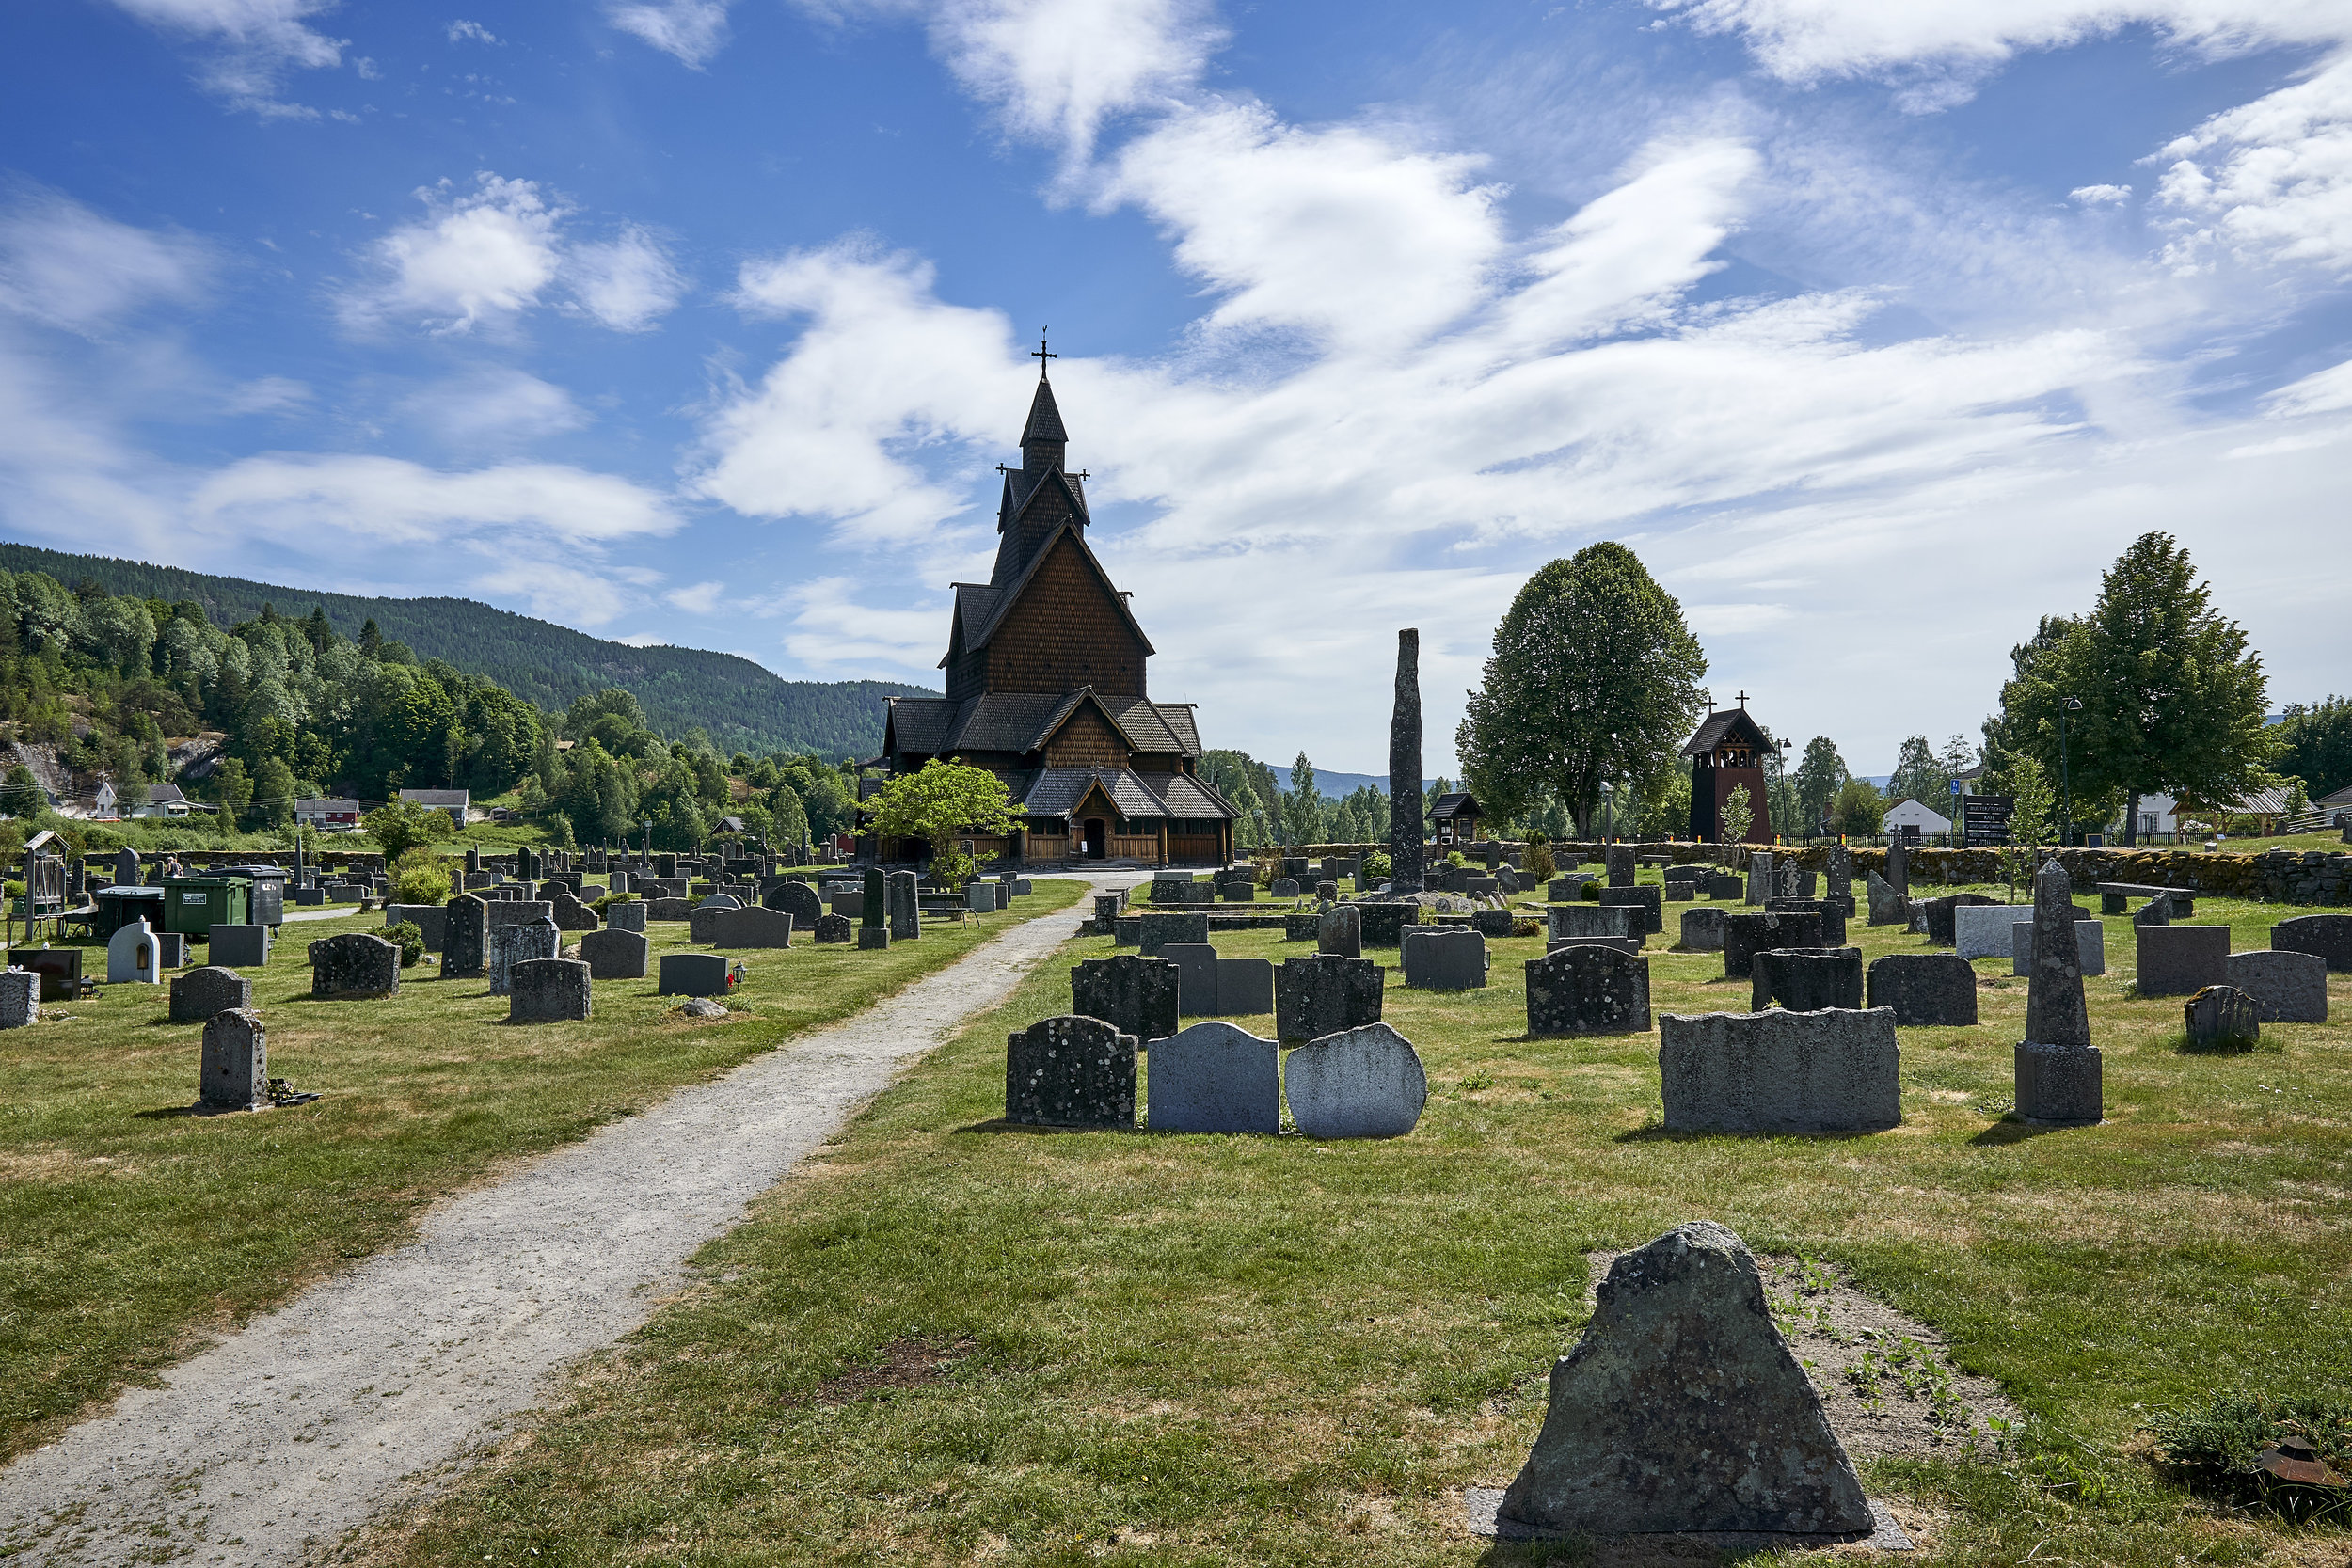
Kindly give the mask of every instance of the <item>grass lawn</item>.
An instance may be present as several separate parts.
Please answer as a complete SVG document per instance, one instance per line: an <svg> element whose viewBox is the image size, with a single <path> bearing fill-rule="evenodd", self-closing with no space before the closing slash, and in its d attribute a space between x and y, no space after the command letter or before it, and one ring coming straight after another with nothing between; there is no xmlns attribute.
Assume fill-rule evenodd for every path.
<svg viewBox="0 0 2352 1568"><path fill-rule="evenodd" d="M726 1020L685 1021L650 980L598 982L590 1022L509 1028L506 1003L479 980L439 981L428 966L405 971L400 994L381 1001L310 1001L307 943L329 934L380 926L381 915L287 924L269 967L247 973L269 1032L270 1071L322 1100L260 1114L194 1117L202 1026L168 1024L165 989L116 985L91 1002L45 1005L40 1025L0 1035L0 1458L24 1450L123 1385L183 1356L201 1336L231 1325L341 1266L404 1240L416 1214L432 1201L810 1030L846 1017L951 961L1011 923L1075 902L1084 883L1040 879L1035 894L971 926L927 926L923 939L879 953L814 945L747 954L748 977ZM683 923L653 925L654 956L688 945Z"/></svg>
<svg viewBox="0 0 2352 1568"><path fill-rule="evenodd" d="M2003 963L1980 963L1980 1026L1902 1032L1905 1125L1870 1137L1674 1136L1661 1132L1655 1037L1527 1040L1520 969L1537 940L1499 941L1487 990L1408 992L1391 971L1386 1014L1422 1051L1433 1097L1416 1133L1389 1143L1017 1131L1001 1127L1005 1031L1069 1006L1068 962L1110 951L1107 939L1075 939L1007 1004L916 1068L743 1227L700 1255L704 1281L587 1373L548 1419L428 1506L361 1544L365 1561L421 1563L1492 1563L1586 1560L1580 1548L1496 1546L1462 1530L1460 1489L1513 1476L1543 1416L1546 1373L1585 1321L1586 1251L1633 1246L1687 1218L1720 1219L1756 1248L1835 1261L1867 1290L1946 1334L1963 1369L1994 1379L2029 1417L2005 1454L1871 1462L1866 1479L1924 1523L1922 1562L2345 1561L2352 1535L2226 1517L2159 1482L2132 1447L2148 1413L2216 1390L2341 1391L2352 1375L2352 976L2331 979L2335 1023L2265 1028L2263 1051L2229 1056L2183 1053L2180 1001L2133 999L2127 923L2107 921L2112 974L2088 983L2106 1065L2107 1125L2043 1133L2004 1120L2026 990ZM1660 1010L1745 1009L1748 982L1722 980L1720 956L1660 954L1652 968ZM2249 947L2286 911L2204 900L2197 920L2229 922ZM1279 957L1300 950L1263 931L1219 940L1222 953ZM1854 925L1866 955L1920 950L1923 939Z"/></svg>

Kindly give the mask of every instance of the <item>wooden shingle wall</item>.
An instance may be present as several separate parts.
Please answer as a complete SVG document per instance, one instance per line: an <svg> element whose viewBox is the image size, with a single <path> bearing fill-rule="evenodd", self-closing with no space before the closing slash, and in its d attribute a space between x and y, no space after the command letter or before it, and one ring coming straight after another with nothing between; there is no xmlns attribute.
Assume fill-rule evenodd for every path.
<svg viewBox="0 0 2352 1568"><path fill-rule="evenodd" d="M1144 695L1146 655L1143 642L1128 626L1114 593L1091 568L1075 544L1066 535L1056 543L982 653L987 660L986 688L992 691L1063 692L1084 686L1120 695Z"/></svg>

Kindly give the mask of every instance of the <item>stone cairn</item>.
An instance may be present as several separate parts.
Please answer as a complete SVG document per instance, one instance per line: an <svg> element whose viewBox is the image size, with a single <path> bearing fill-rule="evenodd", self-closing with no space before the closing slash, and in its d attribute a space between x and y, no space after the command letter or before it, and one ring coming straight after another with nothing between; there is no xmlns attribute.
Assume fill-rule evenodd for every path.
<svg viewBox="0 0 2352 1568"><path fill-rule="evenodd" d="M2034 877L2033 967L2029 981L2026 1039L2015 1048L2015 1108L2019 1118L2034 1123L2070 1125L2095 1124L2103 1118L2103 1058L2090 1040L2070 878L2054 857Z"/></svg>

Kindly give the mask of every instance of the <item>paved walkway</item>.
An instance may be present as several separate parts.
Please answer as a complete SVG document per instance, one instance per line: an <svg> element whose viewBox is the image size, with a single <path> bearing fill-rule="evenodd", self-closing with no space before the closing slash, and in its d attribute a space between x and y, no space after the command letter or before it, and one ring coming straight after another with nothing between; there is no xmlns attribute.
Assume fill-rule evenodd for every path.
<svg viewBox="0 0 2352 1568"><path fill-rule="evenodd" d="M972 1015L999 1004L1088 912L1085 904L1023 923L963 958L841 1025L787 1044L534 1161L505 1183L450 1200L427 1217L419 1240L364 1262L167 1372L161 1388L127 1390L113 1408L0 1472L0 1553L10 1564L170 1561L290 1565L416 1493L421 1479L543 1399L557 1373L640 1325L702 1244L740 1222L747 1204L778 1181L895 1077Z"/></svg>

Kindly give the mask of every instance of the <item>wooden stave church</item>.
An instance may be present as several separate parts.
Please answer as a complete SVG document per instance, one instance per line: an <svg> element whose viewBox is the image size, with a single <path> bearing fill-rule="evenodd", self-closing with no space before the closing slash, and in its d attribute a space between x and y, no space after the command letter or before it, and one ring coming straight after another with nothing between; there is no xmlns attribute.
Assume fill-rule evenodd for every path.
<svg viewBox="0 0 2352 1568"><path fill-rule="evenodd" d="M1202 752L1191 705L1149 699L1146 663L1154 651L1128 604L1087 543L1086 475L1066 469L1067 435L1048 376L1042 369L1021 439L1022 467L1004 470L995 566L985 584L956 583L942 698L892 698L885 719L882 765L895 777L939 756L993 771L1005 783L1024 829L1009 839L977 835L974 852L1028 863L1123 860L1156 865L1221 865L1232 858L1235 810L1197 769ZM885 843L882 858L911 858L917 846Z"/></svg>
<svg viewBox="0 0 2352 1568"><path fill-rule="evenodd" d="M1744 842L1770 845L1773 840L1767 779L1759 760L1774 743L1746 711L1743 701L1732 709L1710 712L1680 752L1692 762L1690 832L1692 842L1719 843L1723 810L1733 789L1744 785L1749 791L1752 817Z"/></svg>

